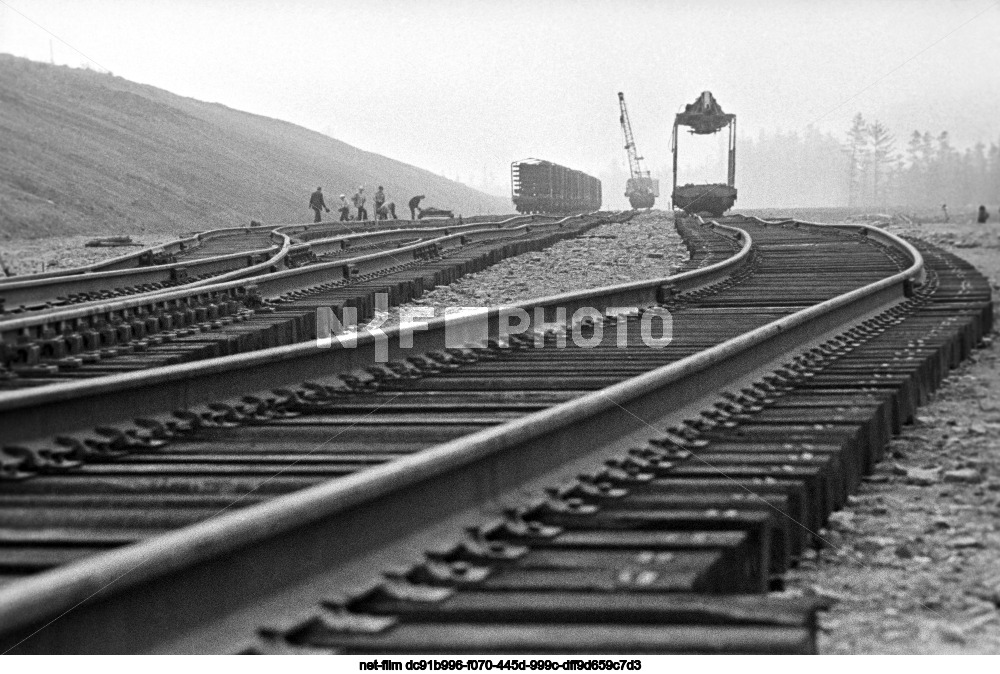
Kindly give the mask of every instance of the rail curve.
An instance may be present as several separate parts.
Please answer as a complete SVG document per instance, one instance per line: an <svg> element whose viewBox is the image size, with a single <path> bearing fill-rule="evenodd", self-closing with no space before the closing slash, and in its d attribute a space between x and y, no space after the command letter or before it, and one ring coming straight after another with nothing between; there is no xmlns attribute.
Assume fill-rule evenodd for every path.
<svg viewBox="0 0 1000 674"><path fill-rule="evenodd" d="M0 320L13 315L137 294L159 292L180 286L196 287L254 275L279 266L297 266L303 260L335 247L343 240L345 249L349 243L387 241L404 238L403 231L414 231L414 225L392 220L392 224L374 223L362 226L351 226L344 223L324 223L308 225L280 225L272 228L254 227L208 231L190 238L151 248L103 263L48 273L0 279ZM539 218L517 216L493 222L502 226L530 222ZM426 223L418 232L444 231L447 227L439 223ZM464 226L487 223L481 218L472 218Z"/></svg>
<svg viewBox="0 0 1000 674"><path fill-rule="evenodd" d="M991 327L989 287L966 263L924 243L908 242L868 226L842 227L746 219L678 224L694 252L688 270L668 278L571 293L427 324L425 329L333 336L328 345L300 344L66 387L0 402L0 429L17 417L24 436L0 439L7 448L51 435L53 420L72 436L83 420L112 429L103 442L119 455L108 467L187 450L192 461L210 434L233 434L250 454L273 445L269 432L299 450L283 465L329 461L367 437L359 428L385 423L410 450L324 480L319 474L235 510L0 586L0 642L24 651L433 652L814 652L816 601L777 601L764 595L873 464L887 441L943 376ZM671 314L673 340L655 350L642 337L643 321L664 320ZM592 348L558 345L567 333L593 335L599 325L605 333ZM453 430L436 440L410 438L422 423ZM13 485L42 485L59 477L42 475ZM331 424L321 436L306 433L308 424ZM141 619L143 630L115 631ZM57 453L50 439L34 446ZM428 421L413 416L423 404ZM101 433L88 434L99 450Z"/></svg>
<svg viewBox="0 0 1000 674"><path fill-rule="evenodd" d="M358 282L424 256L434 257L467 244L472 250L478 241L518 237L529 238L573 220L522 216L497 222L476 222L446 227L397 228L319 238L303 244L290 245L290 235L275 229L283 241L282 249L267 260L201 280L191 280L181 287L146 290L139 288L136 294L38 311L0 321L0 381L5 364L14 366L14 374L28 375L8 384L15 387L43 384L59 377L65 368L69 377L86 376L86 371L101 368L102 356L114 358L120 349L123 353L156 351L161 339L172 339L178 328L190 331L220 330L233 321L250 317L255 306L278 294L304 291L316 285ZM600 217L575 221L583 226L598 221ZM297 226L289 229L300 235L309 229ZM54 282L74 284L80 276ZM166 277L174 272L167 269L154 272ZM278 271L281 260L288 269ZM112 369L128 369L117 364Z"/></svg>

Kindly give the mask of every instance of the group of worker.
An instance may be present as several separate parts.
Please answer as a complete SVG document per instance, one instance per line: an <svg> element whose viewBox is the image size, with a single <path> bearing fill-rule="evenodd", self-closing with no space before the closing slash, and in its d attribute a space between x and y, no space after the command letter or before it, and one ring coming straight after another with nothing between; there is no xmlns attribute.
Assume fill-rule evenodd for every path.
<svg viewBox="0 0 1000 674"><path fill-rule="evenodd" d="M355 219L359 221L368 220L368 212L366 208L367 197L363 186L359 186L349 202L345 194L339 195L339 202L336 206L340 214L340 222L352 220L351 214L352 206L357 211ZM383 186L379 186L373 197L374 213L377 220L397 219L395 202L387 201ZM309 206L315 213L314 222L322 222L322 211L331 212L325 202L321 187L317 187L310 197ZM411 214L411 220L417 219L420 203L426 196L418 195L410 199L408 203Z"/></svg>

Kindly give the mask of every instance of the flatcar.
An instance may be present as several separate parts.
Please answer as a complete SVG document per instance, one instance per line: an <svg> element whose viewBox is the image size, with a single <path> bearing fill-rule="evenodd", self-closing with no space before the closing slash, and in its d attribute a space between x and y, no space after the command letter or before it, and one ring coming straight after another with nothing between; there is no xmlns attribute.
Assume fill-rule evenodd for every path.
<svg viewBox="0 0 1000 674"><path fill-rule="evenodd" d="M584 173L547 161L535 159L527 159L511 163L512 200L519 213L567 213L593 211L599 210L602 202L601 181Z"/></svg>

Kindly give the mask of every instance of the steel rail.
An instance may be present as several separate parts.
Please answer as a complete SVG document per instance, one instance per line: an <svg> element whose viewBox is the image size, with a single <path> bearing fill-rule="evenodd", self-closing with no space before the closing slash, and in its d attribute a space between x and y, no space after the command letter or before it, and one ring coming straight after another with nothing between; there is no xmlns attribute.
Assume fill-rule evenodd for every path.
<svg viewBox="0 0 1000 674"><path fill-rule="evenodd" d="M272 229L271 236L280 238L281 243L268 247L167 264L51 277L42 279L25 277L0 287L0 300L8 307L29 306L33 303L43 303L68 294L107 291L133 286L160 284L193 275L215 274L211 277L183 284L188 289L221 283L230 280L258 274L281 263L284 258L305 252L324 253L334 250L343 250L359 244L376 244L400 239L415 234L430 236L479 227L493 226L498 227L525 218L512 218L501 222L474 223L449 227L421 228L400 228L371 232L355 232L318 239L305 243L292 243L295 232L310 231L307 226L282 226ZM159 288L131 295L150 295L174 290L178 288ZM106 302L100 299L72 304L74 308L86 304ZM272 256L262 260L254 259L261 255L273 252ZM64 307L58 307L47 311L58 311ZM0 317L0 327L5 322Z"/></svg>
<svg viewBox="0 0 1000 674"><path fill-rule="evenodd" d="M371 334L337 336L330 339L331 348L321 348L313 341L195 362L11 392L0 392L0 444L92 426L233 397L235 390L246 388L246 373L252 373L257 390L266 390L362 368L375 362L375 349L383 348ZM571 292L492 309L487 314L492 338L499 336L498 323L519 310L542 309L546 320L556 320L559 310L572 312L584 306L602 310L615 307L648 306L660 301L667 292L693 290L719 281L748 260L751 248L750 238L740 230L718 226L742 246L730 259L706 267L659 279L631 282L597 289ZM462 330L464 326L474 326L479 319L443 317L428 321L426 330L410 331L398 326L385 330L384 346L390 358L401 358L445 347L444 330ZM267 293L287 293L289 280L315 282L331 278L322 271L343 267L345 275L353 265L367 273L385 263L382 253L274 273L266 277ZM398 254L409 253L415 257L434 242L425 242L393 251ZM124 416L119 399L127 391L129 408ZM469 233L444 237L452 246ZM244 288L240 283L225 284L222 290ZM400 339L413 342L412 347L401 348Z"/></svg>
<svg viewBox="0 0 1000 674"><path fill-rule="evenodd" d="M208 242L233 237L260 232L273 231L276 225L263 225L221 228L194 233L190 236L151 247L142 251L101 262L92 265L95 271L128 268L137 265L139 257L144 253L151 255L166 253L173 255L186 254L196 251Z"/></svg>
<svg viewBox="0 0 1000 674"><path fill-rule="evenodd" d="M417 253L450 248L481 237L480 231L496 234L502 223L474 223L466 225L430 229L443 234L437 238L386 251L279 271L273 269L276 263L291 253L290 246L284 245L280 254L263 263L228 274L175 288L92 302L0 320L0 338L11 343L28 336L35 330L41 338L43 331L54 325L57 335L74 322L95 317L113 318L117 314L221 295L241 294L249 288L262 293L272 290L277 294L304 287L311 283L327 282L338 279L335 270L342 267L340 278L347 279L352 274L372 273L414 259ZM582 216L571 216L555 222L504 228L503 236L514 236L531 232L531 227L557 227L568 221ZM403 236L400 232L422 232L418 230L392 230L396 234L379 233L352 235L356 238ZM340 236L311 244L334 247ZM243 277L252 274L262 274L249 283ZM297 278L302 282L296 285L293 278ZM289 238L282 234L286 244Z"/></svg>
<svg viewBox="0 0 1000 674"><path fill-rule="evenodd" d="M92 415L99 410L113 411L121 408L105 404L107 400L127 394L131 404L126 417L117 414L102 421L110 423L176 407L177 400L147 401L138 408L133 406L139 395L182 388L183 407L219 399L219 391L206 391L204 384L214 382L222 384L223 397L232 397L236 383L244 379L247 372L253 373L255 387L264 390L302 381L302 368L281 365L298 361L309 373L305 378L319 378L353 369L375 354L368 350L375 346L373 335L360 335L357 349L337 348L328 351L309 344L296 345L236 356L195 364L172 366L148 372L117 376L29 391L18 399L0 394L0 428L11 428L6 422L17 418L22 429L28 421L26 415L50 421L39 429L51 435L54 423L77 416L66 405L81 402L91 415L84 418L91 424L103 422ZM729 259L704 268L660 279L622 284L607 288L562 294L491 311L492 324L515 309L530 310L537 306L546 309L550 319L560 307L595 306L603 310L613 306L648 305L658 301L665 287L688 290L718 281L747 261L751 250L751 239L742 232L726 227L719 227L741 243L740 250ZM428 330L413 334L414 348L406 351L405 356L444 347L443 330L456 327L455 319L438 319L429 323ZM43 617L35 613L20 613L24 621L9 625L5 609L8 602L3 587L0 591L0 633ZM57 581L41 583L53 593L43 600L47 603L67 597L67 590ZM401 355L399 340L407 332L398 327L386 331L388 340L395 342L393 351ZM11 597L11 601L32 603L30 587L24 600ZM458 324L475 319L459 319ZM357 353L365 353L360 362Z"/></svg>
<svg viewBox="0 0 1000 674"><path fill-rule="evenodd" d="M381 232L390 232L399 229L425 229L414 226L417 221L396 220L392 221L393 225L383 225L379 222L371 222L366 226L356 227L356 221L341 222L337 221L291 225L281 225L274 228L293 237L305 241L322 237L324 230L330 230L335 232L347 230L350 235L373 234ZM486 224L508 225L520 221L532 222L538 219L561 219L561 216L551 216L540 214L512 216L502 220L497 220L495 216L474 216L463 219L461 225L458 219L423 221L432 223L434 228L445 228L465 225Z"/></svg>
<svg viewBox="0 0 1000 674"><path fill-rule="evenodd" d="M278 264L289 254L292 245L289 236L272 232L272 236L278 236L280 243L267 248L251 250L177 263L108 271L97 271L80 275L63 276L39 280L31 280L8 284L0 288L0 297L7 307L29 306L34 303L44 303L65 295L76 293L111 291L121 288L169 282L193 273L197 274L216 273L214 277L184 284L187 289L257 274ZM171 289L154 289L134 296L167 292ZM272 253L268 258L261 260L257 256ZM98 304L106 300L92 300ZM45 308L38 315L44 315Z"/></svg>
<svg viewBox="0 0 1000 674"><path fill-rule="evenodd" d="M152 604L163 610L151 616L146 635L168 628L172 636L237 607L249 598L274 593L323 569L346 565L418 528L427 528L443 518L470 517L487 501L497 500L569 462L580 461L579 442L586 437L592 455L662 425L664 420L713 398L722 387L732 387L842 327L896 304L906 296L906 285L921 276L924 262L915 248L888 233L886 239L913 261L908 268L889 277L802 310L706 350L608 388L382 466L197 524L176 532L34 576L0 590L0 631L11 645L21 632L72 609L79 613L72 620L56 621L35 638L44 650L79 648L79 626L112 619L116 611ZM268 387L344 371L324 363L318 348L300 345L218 360L188 384L176 401L191 405L225 392L226 383L203 390L206 378L222 381L237 370L258 364L268 371L254 370L255 384ZM701 285L746 261L752 243L747 233L717 224L743 241L741 252L725 262L665 279L557 296L514 306L526 310L543 305L546 318L558 309L603 302L606 308L639 296L656 299L664 287L683 289L689 284ZM133 400L146 387L181 382L197 368L178 366L119 380ZM400 330L388 331L390 357L443 347L444 320L413 336L415 350L399 348ZM350 361L371 362L378 344L374 334L359 335L355 349L333 349L329 355L351 353ZM212 590L219 605L193 612L188 594ZM490 310L489 337L497 338L511 307ZM154 647L151 635L143 645L129 644L109 633L107 642L95 648ZM311 554L289 558L286 550L310 540ZM474 316L457 321L471 324Z"/></svg>
<svg viewBox="0 0 1000 674"><path fill-rule="evenodd" d="M175 240L144 248L138 251L100 262L61 270L0 279L0 288L19 281L33 281L100 272L142 268L138 260L145 255L168 253L173 254L195 250L206 241L233 236L237 234L274 229L275 225L262 225L254 227L244 227L222 228L192 234Z"/></svg>
<svg viewBox="0 0 1000 674"><path fill-rule="evenodd" d="M52 277L44 279L21 280L0 286L0 296L9 313L11 308L46 303L68 295L93 292L112 291L121 288L164 283L202 274L214 274L249 266L246 259L275 250L276 246L261 249L227 254L201 260L143 267L125 270L99 271L78 275Z"/></svg>
<svg viewBox="0 0 1000 674"><path fill-rule="evenodd" d="M10 277L0 277L0 288L15 283L102 272L143 268L138 262L143 255L189 252L198 248L206 241L257 231L279 230L291 236L298 232L304 232L324 227L343 230L345 223L331 221L316 223L266 225L223 228L203 231L161 244L147 247L132 253L87 265L41 273ZM473 216L464 220L469 223L481 222L495 216ZM412 226L412 221L396 220L400 228ZM513 216L502 222L510 222L531 216ZM365 227L360 230L352 230L352 233L364 233ZM239 251L242 253L253 252L249 250Z"/></svg>
<svg viewBox="0 0 1000 674"><path fill-rule="evenodd" d="M919 254L914 246L903 239L877 227L850 223L844 223L835 225L790 219L780 220L767 220L754 216L739 215L741 217L763 225L782 226L788 226L827 229L831 227L854 232L860 236L868 237L884 246L890 247L894 246L901 247L912 257ZM916 283L921 284L926 281L926 271L922 266L919 272L912 280Z"/></svg>
<svg viewBox="0 0 1000 674"><path fill-rule="evenodd" d="M557 229L572 220L587 216L570 216L554 222L496 229L491 228L471 229L383 252L375 253L271 273L257 278L253 284L237 281L192 289L181 289L159 294L108 302L96 307L81 306L62 312L54 317L65 324L96 316L109 318L117 312L125 315L138 307L183 305L191 300L238 296L251 292L268 297L276 297L288 292L335 280L342 280L368 275L424 259L431 253L437 254L481 239L512 238L528 234L534 229ZM34 412L42 410L29 401L38 401L34 394L44 389L55 393L60 390L85 391L87 382L74 382L9 392L0 393L0 408L21 409L6 423L0 423L0 438L9 440L14 433L30 432L34 428L41 432L52 432L54 423L61 428L68 428L68 409L63 409L36 428L32 419L42 421ZM31 318L0 324L0 330L22 335L25 327L18 324L32 325ZM102 377L89 380L94 385L107 378ZM126 374L110 377L115 381ZM84 419L96 410L84 413ZM23 406L18 400L26 401Z"/></svg>

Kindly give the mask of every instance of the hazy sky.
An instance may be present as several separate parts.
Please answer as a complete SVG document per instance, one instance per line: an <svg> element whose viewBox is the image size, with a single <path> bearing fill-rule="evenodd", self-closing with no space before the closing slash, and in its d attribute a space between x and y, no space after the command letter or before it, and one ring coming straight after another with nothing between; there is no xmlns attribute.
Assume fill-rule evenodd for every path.
<svg viewBox="0 0 1000 674"><path fill-rule="evenodd" d="M485 178L503 192L512 160L535 155L597 174L626 169L615 93L625 91L639 149L653 167L669 165L669 136L673 113L703 90L712 90L726 111L737 113L741 135L814 125L842 136L855 112L884 121L898 135L901 150L911 130L950 131L959 147L980 139L1000 139L1000 0L683 2L626 0L487 2L445 0L344 2L317 0L0 0L0 51L49 61L78 66L87 59L16 13L21 12L114 74L181 94L300 124L358 146L482 187Z"/></svg>

